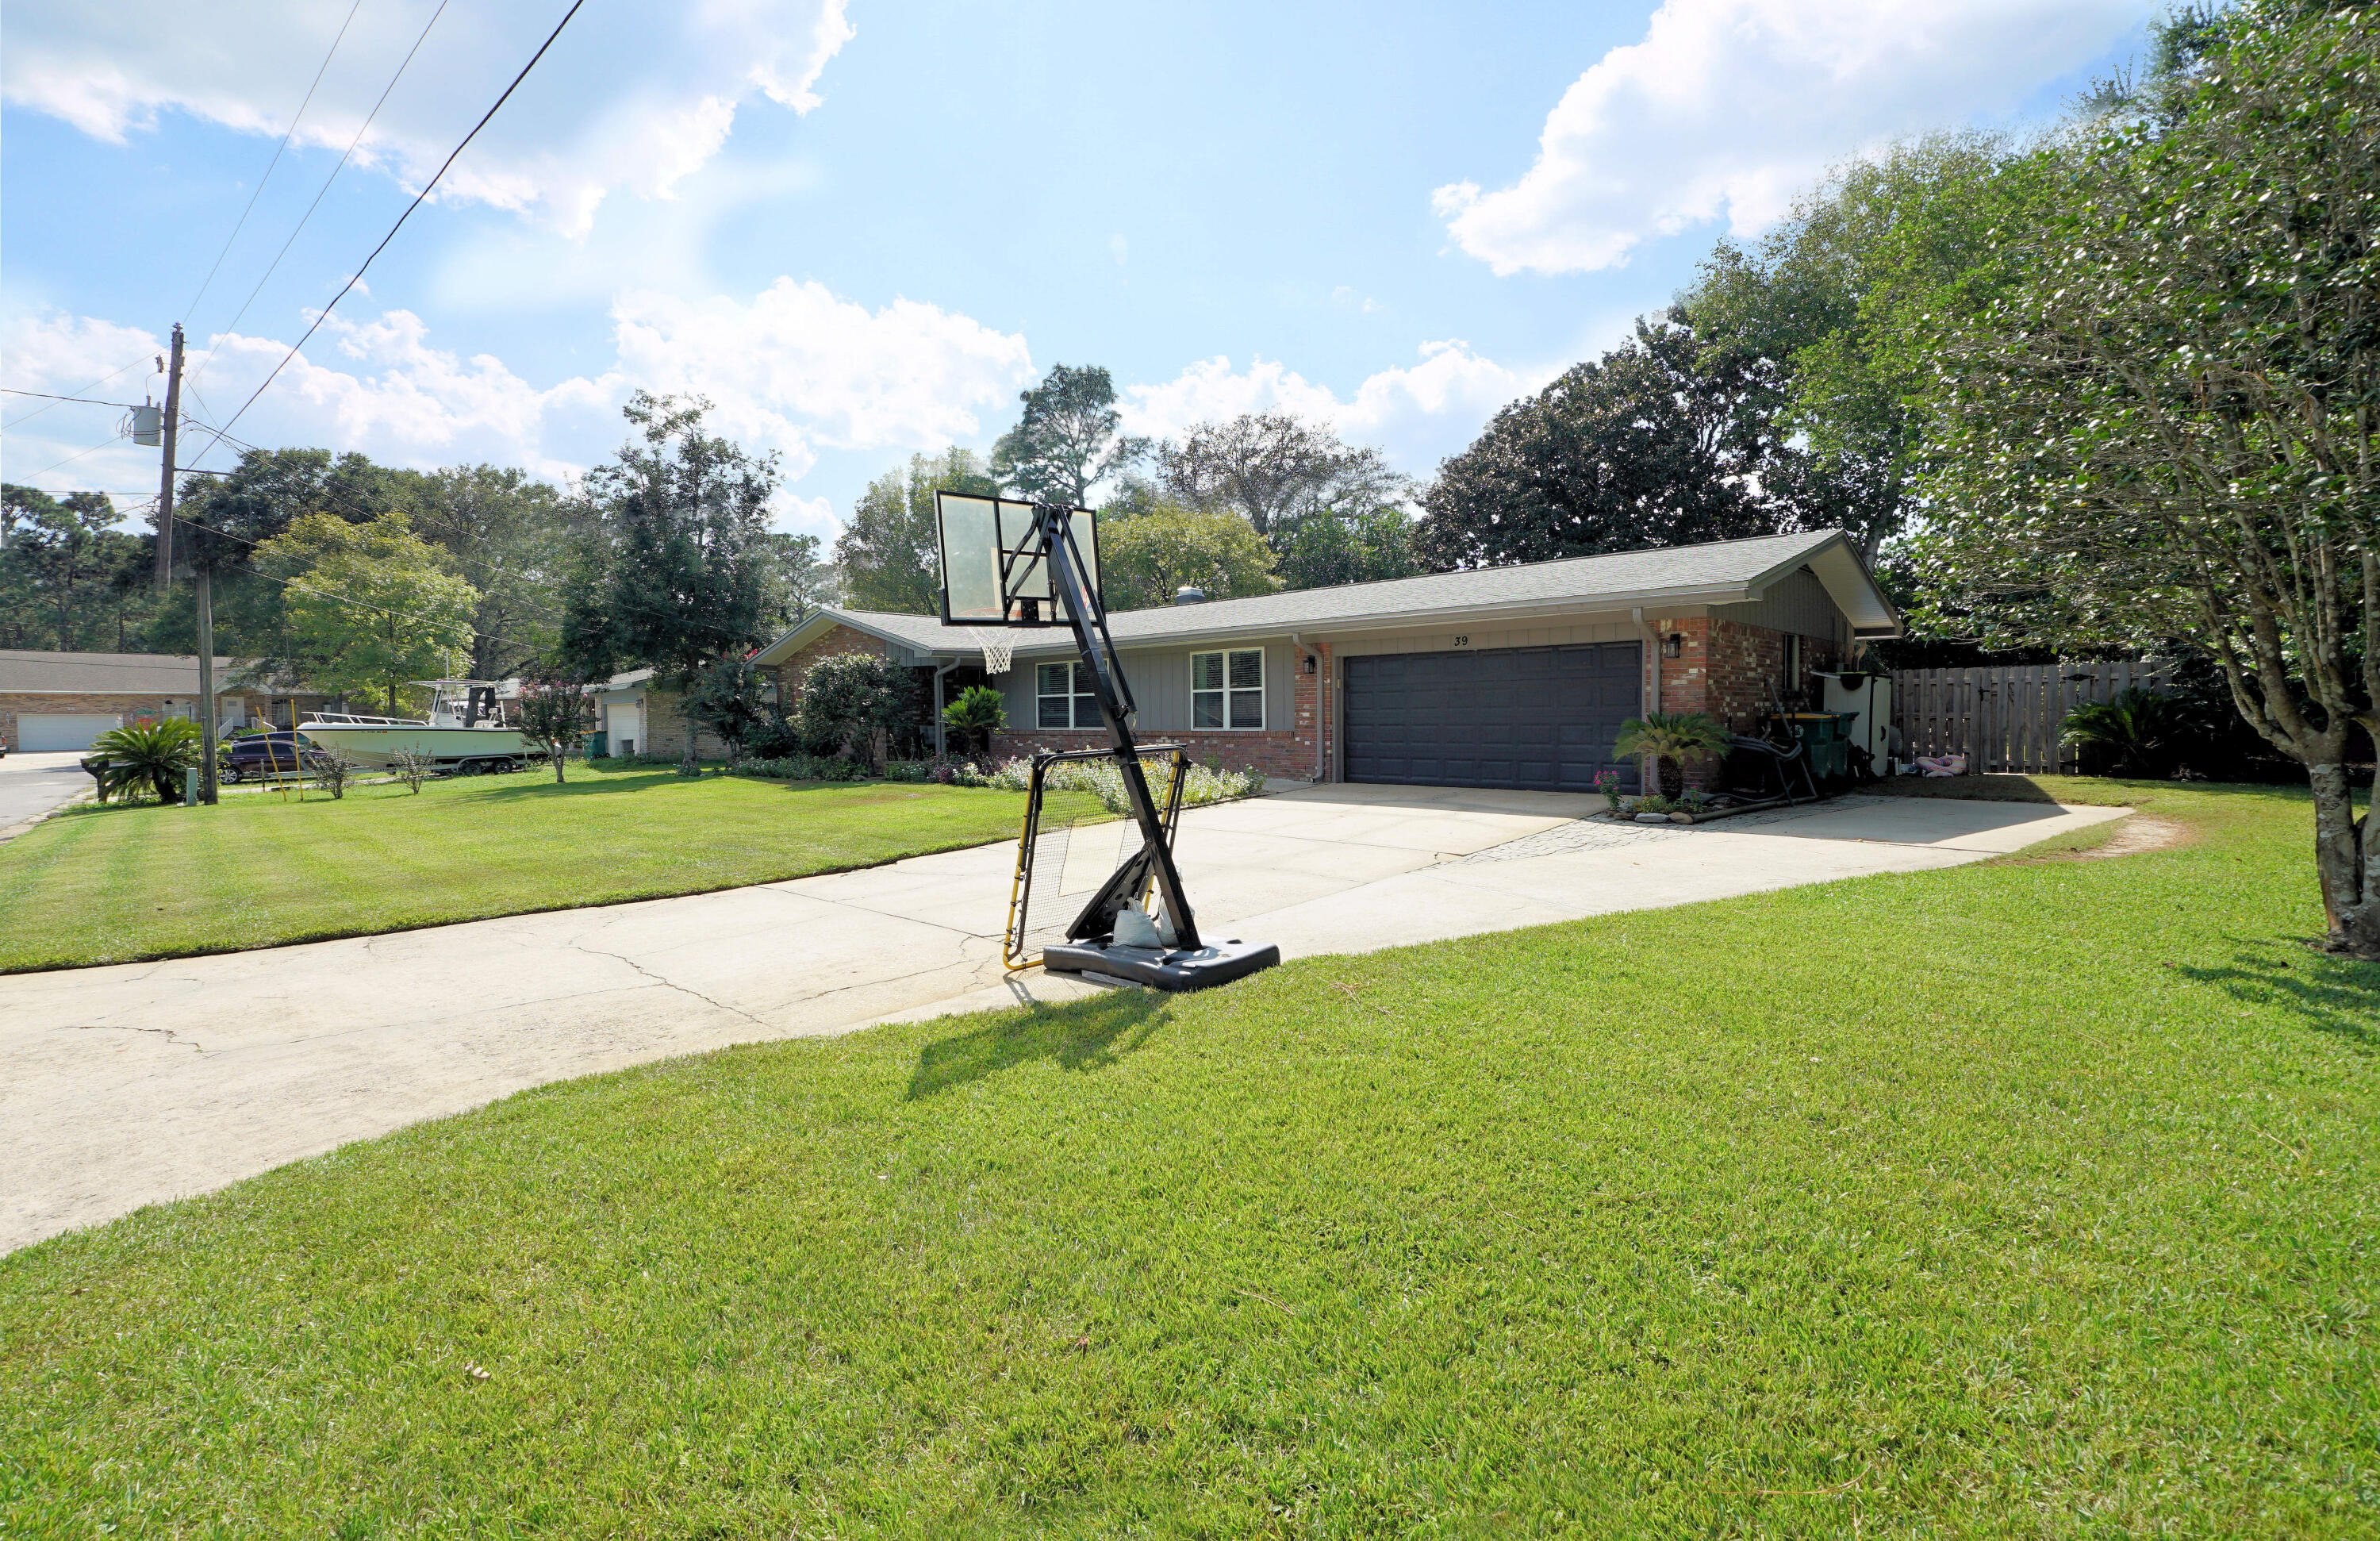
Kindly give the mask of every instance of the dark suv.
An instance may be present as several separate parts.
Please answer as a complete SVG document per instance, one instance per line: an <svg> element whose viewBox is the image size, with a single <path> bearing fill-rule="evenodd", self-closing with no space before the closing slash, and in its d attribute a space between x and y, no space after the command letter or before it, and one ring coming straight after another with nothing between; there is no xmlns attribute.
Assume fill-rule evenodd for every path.
<svg viewBox="0 0 2380 1541"><path fill-rule="evenodd" d="M224 779L235 783L252 779L264 780L310 770L321 753L294 731L280 730L240 737L227 742L222 753L220 772Z"/></svg>

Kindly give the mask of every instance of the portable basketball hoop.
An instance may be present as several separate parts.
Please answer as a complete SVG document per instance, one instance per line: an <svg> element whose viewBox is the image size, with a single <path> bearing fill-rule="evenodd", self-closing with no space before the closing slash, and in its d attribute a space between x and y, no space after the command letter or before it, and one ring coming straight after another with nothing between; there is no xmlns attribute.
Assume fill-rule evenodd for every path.
<svg viewBox="0 0 2380 1541"><path fill-rule="evenodd" d="M1173 858L1173 841L1188 755L1180 745L1136 745L1130 723L1136 710L1116 656L1099 592L1097 520L1091 511L944 491L936 493L941 566L941 621L985 637L993 629L1068 627L1111 741L1110 749L1035 755L1003 952L1010 966L1094 974L1175 991L1223 983L1280 962L1278 946L1233 940L1203 941ZM1044 823L1048 770L1067 760L1112 760L1123 783L1132 823ZM983 640L989 672L1005 672L1014 645L1003 637L998 650ZM1165 773L1162 801L1152 792L1145 762L1155 762ZM1089 899L1068 918L1075 899L1087 892Z"/></svg>

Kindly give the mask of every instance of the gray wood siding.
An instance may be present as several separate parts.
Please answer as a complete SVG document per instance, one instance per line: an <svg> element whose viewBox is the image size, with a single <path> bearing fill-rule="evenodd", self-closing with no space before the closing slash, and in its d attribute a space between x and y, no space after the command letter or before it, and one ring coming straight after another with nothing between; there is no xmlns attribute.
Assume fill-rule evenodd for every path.
<svg viewBox="0 0 2380 1541"><path fill-rule="evenodd" d="M1119 661L1139 710L1135 727L1141 733L1175 733L1192 730L1188 660L1192 652L1261 646L1265 653L1265 730L1282 731L1293 727L1294 703L1293 671L1297 649L1285 639L1249 639L1241 642L1178 648L1120 649ZM1000 679L1010 726L1032 729L1038 720L1035 669L1048 659L1019 659L1009 674Z"/></svg>
<svg viewBox="0 0 2380 1541"><path fill-rule="evenodd" d="M1757 600L1742 603L1711 607L1709 613L1715 617L1780 631L1833 639L1846 645L1851 636L1849 625L1820 580L1805 566L1776 582Z"/></svg>

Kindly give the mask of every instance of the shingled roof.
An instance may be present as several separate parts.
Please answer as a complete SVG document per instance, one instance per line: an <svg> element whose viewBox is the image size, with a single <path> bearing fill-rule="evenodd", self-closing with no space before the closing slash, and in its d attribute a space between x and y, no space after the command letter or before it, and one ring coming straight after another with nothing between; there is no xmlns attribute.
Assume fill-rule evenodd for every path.
<svg viewBox="0 0 2380 1541"><path fill-rule="evenodd" d="M199 689L199 659L193 655L174 655L0 649L0 694L132 694L161 697L195 696ZM219 691L232 678L237 661L218 657L215 666Z"/></svg>
<svg viewBox="0 0 2380 1541"><path fill-rule="evenodd" d="M1670 603L1732 603L1756 599L1769 585L1806 566L1814 571L1861 634L1897 634L1899 618L1865 571L1843 530L1829 529L1463 571L1110 613L1110 628L1119 648L1292 632L1317 635L1446 621L1466 621ZM895 642L917 653L961 655L980 648L972 627L944 627L937 617L825 607L755 656L760 663L778 663L833 625L845 625ZM1007 632L1021 655L1061 650L1073 646L1062 630Z"/></svg>

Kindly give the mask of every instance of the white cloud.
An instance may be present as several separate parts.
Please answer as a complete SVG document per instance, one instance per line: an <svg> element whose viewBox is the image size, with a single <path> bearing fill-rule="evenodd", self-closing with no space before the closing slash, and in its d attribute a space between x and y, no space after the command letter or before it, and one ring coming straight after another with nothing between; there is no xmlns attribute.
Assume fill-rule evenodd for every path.
<svg viewBox="0 0 2380 1541"><path fill-rule="evenodd" d="M1896 136L2010 111L2038 89L2090 64L2157 7L2152 0L1665 0L1641 42L1610 51L1571 85L1547 119L1535 164L1513 186L1488 193L1470 180L1437 188L1432 203L1460 247L1501 274L1586 271L1619 266L1640 241L1724 216L1734 235L1754 235L1785 212L1793 195L1834 163Z"/></svg>
<svg viewBox="0 0 2380 1541"><path fill-rule="evenodd" d="M1366 378L1348 400L1277 362L1256 358L1245 370L1234 370L1225 356L1196 362L1169 382L1124 387L1120 406L1126 432L1177 439L1195 424L1257 411L1281 411L1329 424L1352 443L1378 444L1402 470L1426 475L1442 459L1468 445L1495 410L1543 385L1558 370L1507 367L1475 353L1463 341L1425 342L1415 365L1387 369Z"/></svg>
<svg viewBox="0 0 2380 1541"><path fill-rule="evenodd" d="M439 197L522 211L574 233L585 231L599 202L616 189L662 199L719 151L741 105L759 96L805 114L817 104L820 74L852 34L842 0L611 0L580 15L442 183ZM9 8L7 50L0 59L0 97L113 141L154 126L161 111L178 111L244 132L278 137L347 15L346 6L309 0L256 0L236 6L93 5L80 0L19 0ZM561 6L452 6L438 18L357 154L418 188L534 53L563 11ZM344 151L431 15L436 0L373 0L357 13L298 129L295 142Z"/></svg>
<svg viewBox="0 0 2380 1541"><path fill-rule="evenodd" d="M750 300L688 301L649 291L624 295L613 305L615 360L601 371L537 386L488 353L467 357L433 346L424 322L403 309L360 320L334 314L234 430L250 443L334 445L393 465L422 468L482 460L519 467L564 482L612 454L625 433L616 410L634 388L711 398L717 429L756 449L778 451L789 482L810 471L820 449L927 449L982 436L987 410L1005 405L1035 373L1025 340L927 304L900 299L873 311L814 284L783 278ZM148 365L162 345L152 334L91 319L42 310L16 317L5 334L9 378L23 390L73 392L128 360L136 367L95 394L123 402L161 385ZM36 474L113 433L119 411L81 406L51 412L0 445L7 477L58 491L102 486L126 503L149 495L157 476L156 451L113 444L45 474ZM191 340L192 356L212 350L186 406L195 420L217 424L247 399L287 351L287 339L226 334ZM775 514L781 528L832 528L825 499L784 491ZM194 429L184 442L185 465L211 440ZM25 416L34 398L7 397L11 419ZM230 464L228 451L206 459L208 467Z"/></svg>
<svg viewBox="0 0 2380 1541"><path fill-rule="evenodd" d="M654 292L624 294L613 306L622 368L649 390L707 394L719 403L723 424L807 457L808 443L835 448L929 448L979 435L983 409L1006 404L1034 372L1024 337L1002 334L929 304L899 299L876 311L835 297L820 284L782 277L748 303L724 299L693 302Z"/></svg>

